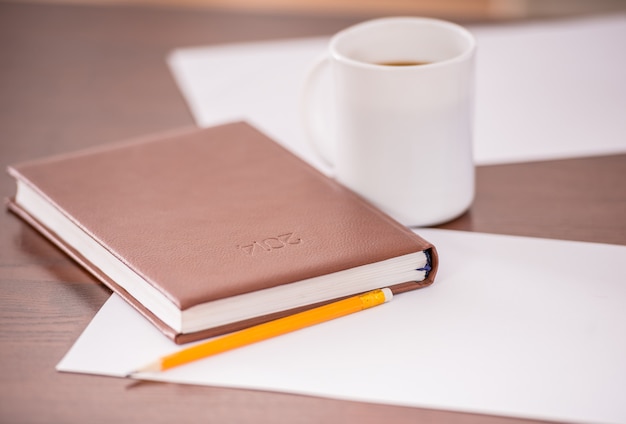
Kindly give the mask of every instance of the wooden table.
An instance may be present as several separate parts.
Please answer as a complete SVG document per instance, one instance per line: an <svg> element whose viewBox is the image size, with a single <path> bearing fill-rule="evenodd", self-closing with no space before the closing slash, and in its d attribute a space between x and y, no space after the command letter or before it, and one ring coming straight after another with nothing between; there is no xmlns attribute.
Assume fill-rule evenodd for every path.
<svg viewBox="0 0 626 424"><path fill-rule="evenodd" d="M175 47L331 34L361 18L277 16L125 7L87 7L36 5L0 3L0 160L3 168L11 163L194 123L165 63L166 54ZM460 423L521 422L525 420L332 400L286 394L169 384L132 382L124 379L57 373L54 368L111 293L19 219L4 210L0 219L0 423L95 423L130 422L179 423L198 421L252 423L382 422L395 423L433 422ZM613 156L477 168L477 198L470 212L444 228L598 242L626 244L626 155ZM0 178L1 197L10 197L15 190L13 181L4 172Z"/></svg>

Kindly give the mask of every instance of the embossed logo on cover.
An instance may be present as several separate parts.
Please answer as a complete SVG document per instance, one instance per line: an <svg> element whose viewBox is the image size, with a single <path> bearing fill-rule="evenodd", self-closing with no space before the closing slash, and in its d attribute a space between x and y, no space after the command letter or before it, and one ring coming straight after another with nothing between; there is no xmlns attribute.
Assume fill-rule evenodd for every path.
<svg viewBox="0 0 626 424"><path fill-rule="evenodd" d="M251 244L239 245L237 247L248 255L252 256L261 252L270 252L274 250L281 249L290 245L297 245L302 243L302 239L295 236L293 232L287 233L273 237L266 238L260 241L253 241Z"/></svg>

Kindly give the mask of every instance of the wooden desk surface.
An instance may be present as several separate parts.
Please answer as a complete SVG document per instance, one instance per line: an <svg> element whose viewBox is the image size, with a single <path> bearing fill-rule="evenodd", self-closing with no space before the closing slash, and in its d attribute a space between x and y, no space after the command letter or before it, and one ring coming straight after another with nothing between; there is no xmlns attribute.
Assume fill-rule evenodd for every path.
<svg viewBox="0 0 626 424"><path fill-rule="evenodd" d="M0 161L3 169L11 163L194 123L164 61L166 54L174 47L330 34L358 20L345 18L283 17L122 7L53 6L1 3L0 14ZM4 210L0 215L0 423L92 423L127 422L180 423L196 421L252 423L383 422L403 423L426 422L467 423L524 422L520 420L432 410L348 402L285 394L156 383L138 383L116 378L58 373L53 369L111 293L21 221ZM511 165L480 167L477 171L477 198L470 212L444 228L611 243L626 244L626 155L613 156ZM4 172L0 178L0 195L4 198L14 194L14 183Z"/></svg>

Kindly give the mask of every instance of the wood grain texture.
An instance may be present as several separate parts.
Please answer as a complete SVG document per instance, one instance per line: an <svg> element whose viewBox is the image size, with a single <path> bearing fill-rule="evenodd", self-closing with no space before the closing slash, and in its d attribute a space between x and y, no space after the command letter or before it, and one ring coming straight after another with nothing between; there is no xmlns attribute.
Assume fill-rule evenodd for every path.
<svg viewBox="0 0 626 424"><path fill-rule="evenodd" d="M0 3L0 165L4 168L11 163L194 123L165 63L165 55L175 47L291 37L327 35L355 22L358 18L313 18L123 7L83 7ZM521 423L525 420L351 402L285 394L156 383L138 383L106 377L58 373L53 369L107 298L109 292L19 219L4 210L0 215L0 423L221 422L254 423L381 422L406 423ZM477 198L470 212L443 227L467 230L626 244L626 193L623 181L626 169L626 155L486 167L477 169ZM3 172L0 178L0 196L13 196L15 183Z"/></svg>
<svg viewBox="0 0 626 424"><path fill-rule="evenodd" d="M618 244L626 244L626 169L626 155L617 155L504 165L477 167L477 192L475 201L469 212L459 219L442 226L440 228L467 230L515 235Z"/></svg>

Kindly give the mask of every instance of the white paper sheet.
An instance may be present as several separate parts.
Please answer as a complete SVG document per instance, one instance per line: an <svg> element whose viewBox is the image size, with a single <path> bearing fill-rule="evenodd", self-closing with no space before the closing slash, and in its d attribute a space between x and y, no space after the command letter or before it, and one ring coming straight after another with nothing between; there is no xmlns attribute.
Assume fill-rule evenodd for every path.
<svg viewBox="0 0 626 424"><path fill-rule="evenodd" d="M626 15L563 21L484 27L469 27L478 40L476 118L474 153L477 165L551 159L626 152ZM170 67L199 126L206 126L234 119L246 118L285 145L320 166L310 155L301 126L299 107L300 90L305 73L313 61L324 52L328 38L308 39L180 49L173 52L169 58Z"/></svg>
<svg viewBox="0 0 626 424"><path fill-rule="evenodd" d="M342 399L575 422L626 423L626 309L626 246L572 242L428 229L418 231L438 247L441 260L437 282L428 288L396 296L390 303L366 311L178 368L149 378L164 381L299 393ZM111 297L58 366L58 370L120 376L178 348L115 295Z"/></svg>

